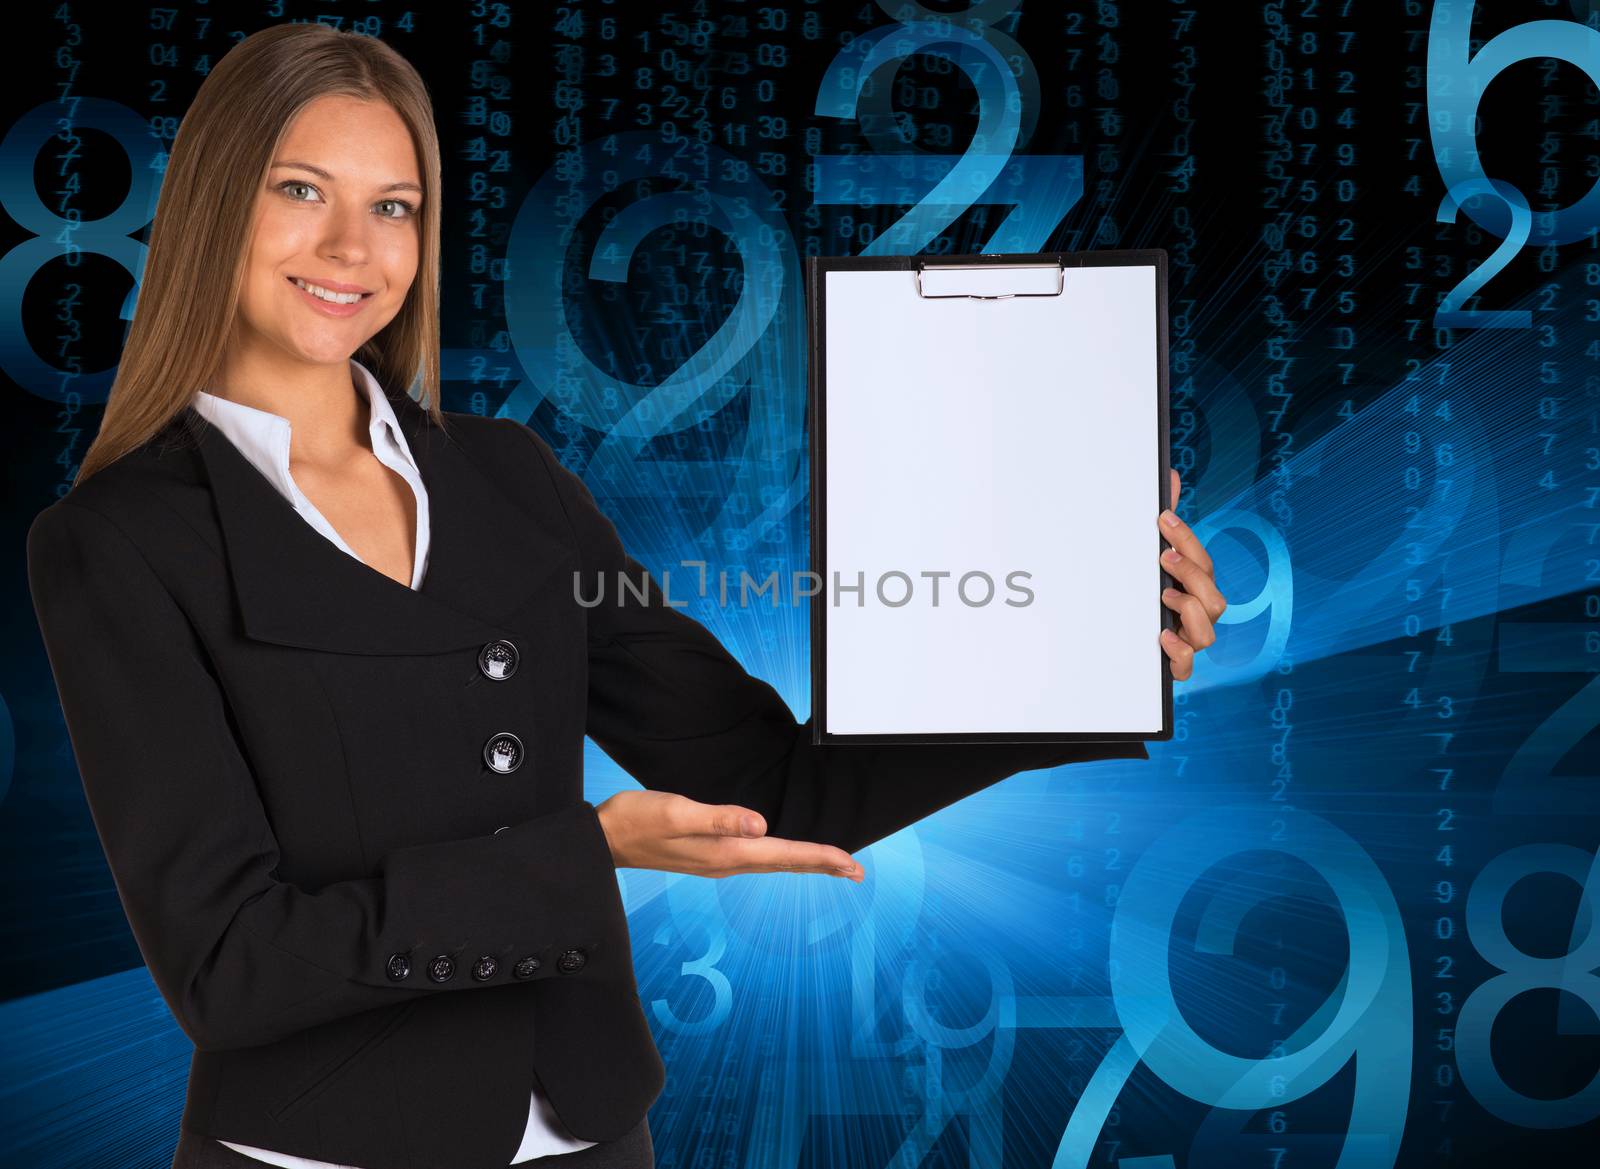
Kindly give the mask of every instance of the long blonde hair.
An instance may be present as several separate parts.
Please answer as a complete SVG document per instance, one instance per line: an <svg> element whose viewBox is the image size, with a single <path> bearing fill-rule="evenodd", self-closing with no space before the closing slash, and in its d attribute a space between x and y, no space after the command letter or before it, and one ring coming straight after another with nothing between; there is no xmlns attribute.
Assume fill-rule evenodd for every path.
<svg viewBox="0 0 1600 1169"><path fill-rule="evenodd" d="M161 186L136 307L100 427L76 474L75 485L155 436L217 375L237 310L251 235L254 203L284 132L303 108L318 97L335 94L389 103L406 123L418 154L422 183L418 274L398 314L353 355L385 386L409 389L420 378L420 400L435 424L442 425L439 403L440 154L430 98L418 72L397 52L377 39L314 23L272 25L245 38L222 57L203 82L180 124Z"/></svg>

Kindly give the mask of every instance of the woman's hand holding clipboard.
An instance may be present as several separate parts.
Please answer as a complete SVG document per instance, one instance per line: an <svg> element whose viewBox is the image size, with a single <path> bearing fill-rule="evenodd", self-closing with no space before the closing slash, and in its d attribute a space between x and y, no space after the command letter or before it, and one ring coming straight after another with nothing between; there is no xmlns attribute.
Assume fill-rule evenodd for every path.
<svg viewBox="0 0 1600 1169"><path fill-rule="evenodd" d="M1214 623L1227 608L1226 599L1215 584L1213 562L1193 530L1170 509L1161 513L1160 524L1163 537L1173 546L1161 554L1161 567L1183 585L1182 589L1167 587L1162 594L1162 603L1180 615L1180 629L1176 632L1164 629L1160 635L1161 645L1171 660L1174 680L1185 681L1192 675L1195 653L1212 645L1215 640ZM1182 487L1177 469L1171 469L1173 508L1177 502Z"/></svg>

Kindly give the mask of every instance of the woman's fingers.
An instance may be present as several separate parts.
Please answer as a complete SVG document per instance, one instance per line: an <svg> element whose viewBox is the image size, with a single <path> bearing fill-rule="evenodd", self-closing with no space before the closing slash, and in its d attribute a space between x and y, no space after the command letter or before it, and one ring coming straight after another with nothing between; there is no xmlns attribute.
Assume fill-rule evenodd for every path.
<svg viewBox="0 0 1600 1169"><path fill-rule="evenodd" d="M1173 549L1169 549L1161 555L1160 561L1163 568L1181 583L1187 593L1198 599L1212 624L1220 617L1227 607L1225 598L1218 588L1210 572L1202 569L1194 562L1187 559Z"/></svg>
<svg viewBox="0 0 1600 1169"><path fill-rule="evenodd" d="M1181 616L1181 626L1178 632L1180 637L1196 650L1203 650L1215 642L1214 627L1204 606L1198 598L1177 589L1169 588L1163 590L1161 597L1163 604Z"/></svg>
<svg viewBox="0 0 1600 1169"><path fill-rule="evenodd" d="M1167 549L1160 555L1160 562L1165 571L1179 581L1187 592L1198 599L1204 607L1210 621L1214 623L1227 608L1227 601L1215 583L1211 558L1190 531L1189 536L1192 543L1179 543L1186 550L1181 552L1177 547ZM1164 533L1169 541L1179 537L1170 528L1166 528L1163 521Z"/></svg>
<svg viewBox="0 0 1600 1169"><path fill-rule="evenodd" d="M1208 575L1214 574L1214 566L1210 557L1196 534L1176 513L1169 509L1160 514L1158 521L1162 535L1180 555L1181 559L1199 567L1200 571Z"/></svg>
<svg viewBox="0 0 1600 1169"><path fill-rule="evenodd" d="M1160 634L1160 639L1163 649L1172 661L1171 667L1173 678L1178 681L1186 681L1192 675L1195 649L1169 629L1163 629Z"/></svg>
<svg viewBox="0 0 1600 1169"><path fill-rule="evenodd" d="M766 825L763 817L752 810L738 805L700 805L709 814L711 835L722 838L734 837L738 840L719 841L727 858L722 867L737 872L815 872L859 878L862 872L849 853L834 846L765 836Z"/></svg>
<svg viewBox="0 0 1600 1169"><path fill-rule="evenodd" d="M671 836L720 836L752 837L764 834L766 827L764 818L752 809L740 805L703 803L676 793L654 792L619 793L620 797L648 801L652 811L661 817L657 831L663 829Z"/></svg>
<svg viewBox="0 0 1600 1169"><path fill-rule="evenodd" d="M717 877L747 872L812 872L848 877L860 882L865 875L850 853L835 846L766 836L767 824L761 814L745 806L705 804L676 794L651 792L647 793L619 793L613 800L629 795L656 803L656 814L662 816L653 853L642 866Z"/></svg>
<svg viewBox="0 0 1600 1169"><path fill-rule="evenodd" d="M706 804L677 793L651 790L617 792L595 808L617 866L717 877L747 872L813 872L864 880L864 872L847 850L826 844L768 837L766 819L757 811L739 804Z"/></svg>
<svg viewBox="0 0 1600 1169"><path fill-rule="evenodd" d="M1215 642L1215 624L1227 608L1227 601L1215 583L1213 561L1194 531L1169 508L1158 515L1158 525L1165 540L1173 546L1162 553L1160 559L1165 571L1182 585L1181 589L1167 588L1162 591L1162 603L1179 613L1182 618L1179 631L1163 629L1159 637L1164 650L1172 661L1172 676L1179 681L1186 680L1192 675L1195 651L1204 650ZM1176 503L1182 485L1174 469L1172 499Z"/></svg>
<svg viewBox="0 0 1600 1169"><path fill-rule="evenodd" d="M718 871L713 875L729 875L739 873L787 872L806 872L849 877L859 882L864 879L864 873L848 852L830 845L769 837L756 839L719 839L714 842L716 856L712 866Z"/></svg>
<svg viewBox="0 0 1600 1169"><path fill-rule="evenodd" d="M717 836L758 837L765 833L766 825L763 817L749 808L737 805L715 805L701 804L685 798L689 808L683 818L681 830L686 834L708 834Z"/></svg>

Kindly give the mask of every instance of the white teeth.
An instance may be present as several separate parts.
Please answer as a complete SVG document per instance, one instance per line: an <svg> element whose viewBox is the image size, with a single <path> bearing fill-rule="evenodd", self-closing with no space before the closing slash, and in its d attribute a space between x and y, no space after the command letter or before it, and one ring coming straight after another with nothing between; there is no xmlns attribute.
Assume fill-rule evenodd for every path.
<svg viewBox="0 0 1600 1169"><path fill-rule="evenodd" d="M362 299L362 293L336 293L306 282L298 278L293 278L297 286L322 299L337 304L352 304Z"/></svg>

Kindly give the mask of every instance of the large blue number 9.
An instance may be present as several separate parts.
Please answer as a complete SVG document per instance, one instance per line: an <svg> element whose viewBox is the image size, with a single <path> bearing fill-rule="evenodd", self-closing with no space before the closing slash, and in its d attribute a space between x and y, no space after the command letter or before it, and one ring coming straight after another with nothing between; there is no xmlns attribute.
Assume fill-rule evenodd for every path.
<svg viewBox="0 0 1600 1169"><path fill-rule="evenodd" d="M1336 1168L1393 1166L1408 1107L1412 1036L1410 968L1402 922L1393 894L1374 862L1355 840L1325 820L1297 810L1284 828L1280 811L1245 806L1210 810L1188 820L1155 842L1133 869L1119 899L1110 936L1111 981L1117 1014L1127 1032L1107 1062L1142 1060L1171 1087L1209 1106L1240 1110L1275 1108L1313 1092L1355 1058L1355 1089L1348 1135ZM1253 1060L1221 1052L1201 1038L1183 1017L1173 994L1169 965L1171 936L1179 907L1190 888L1208 869L1232 856L1254 850L1279 851L1305 862L1327 882L1344 916L1349 936L1350 962L1337 989L1285 1047L1282 1057ZM1200 945L1223 953L1232 946L1244 909L1212 915L1200 933Z"/></svg>

